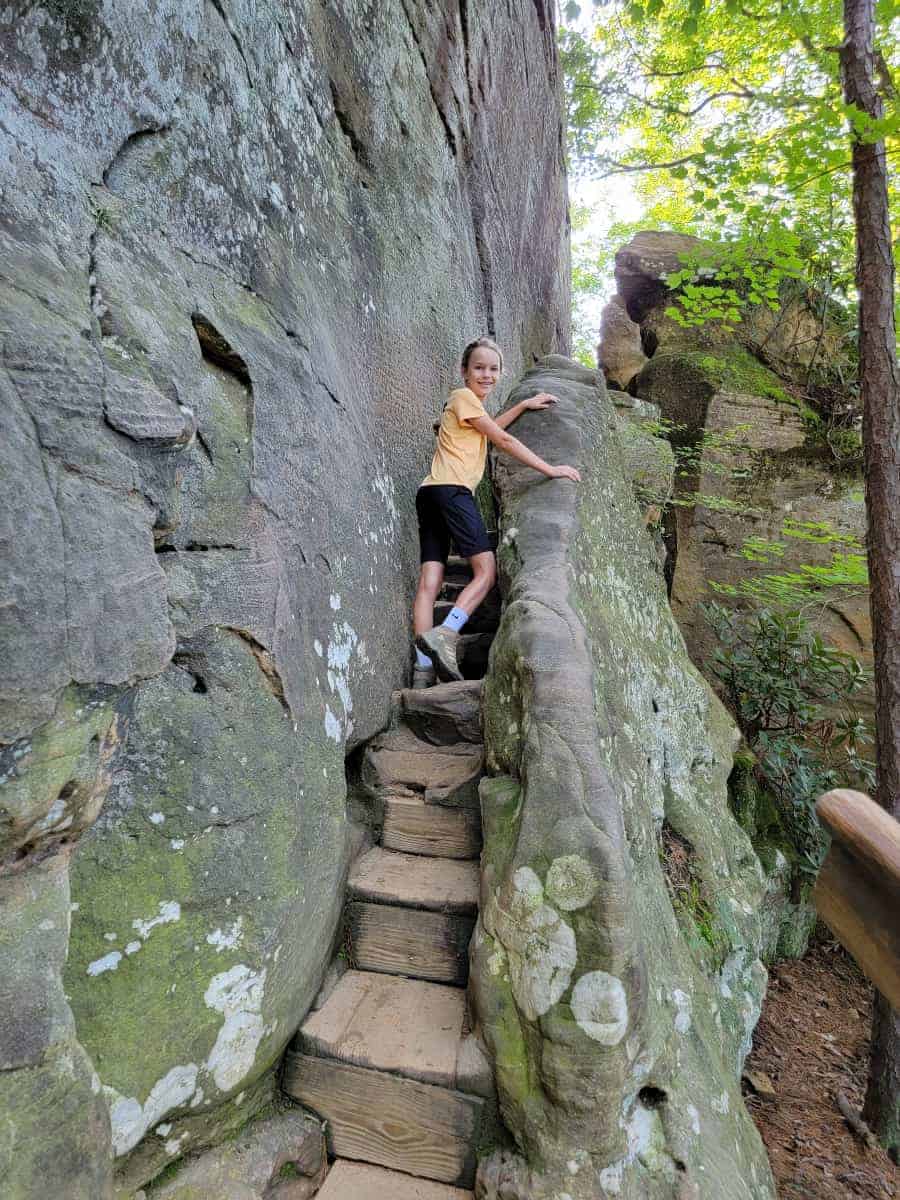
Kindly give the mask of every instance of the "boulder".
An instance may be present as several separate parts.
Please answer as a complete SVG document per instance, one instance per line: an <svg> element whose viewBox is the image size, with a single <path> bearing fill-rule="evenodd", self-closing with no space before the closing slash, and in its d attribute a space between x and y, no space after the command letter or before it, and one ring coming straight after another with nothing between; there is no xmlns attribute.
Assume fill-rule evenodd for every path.
<svg viewBox="0 0 900 1200"><path fill-rule="evenodd" d="M641 345L650 357L659 349L730 349L736 342L751 351L785 380L807 387L814 366L827 371L828 365L843 358L847 332L831 319L822 320L822 296L804 286L789 282L782 285L780 300L773 310L766 303L746 307L735 327L718 320L685 327L666 313L667 308L678 305L678 293L667 288L666 277L691 263L701 283L716 284L721 266L722 250L716 245L691 236L664 231L641 231L616 254L615 276L619 295L630 318L640 326ZM741 289L741 282L725 281L725 286Z"/></svg>
<svg viewBox="0 0 900 1200"><path fill-rule="evenodd" d="M231 1141L187 1158L174 1176L146 1189L146 1200L199 1200L214 1196L218 1200L308 1200L316 1194L328 1170L322 1123L302 1109L293 1108L270 1115L249 1124Z"/></svg>
<svg viewBox="0 0 900 1200"><path fill-rule="evenodd" d="M550 356L526 374L514 397L548 389L561 398L553 412L525 415L516 434L543 458L580 467L582 484L547 479L507 459L496 471L502 510L500 561L505 607L483 692L487 778L481 786L484 839L481 910L473 939L471 989L477 1023L494 1059L501 1110L516 1150L496 1150L481 1162L477 1195L506 1200L694 1195L770 1200L776 1195L763 1146L741 1099L740 1074L765 990L760 915L766 887L759 861L728 806L727 781L737 740L735 726L687 656L623 463L616 422L601 383ZM695 888L693 903L684 900L667 848L677 840Z"/></svg>
<svg viewBox="0 0 900 1200"><path fill-rule="evenodd" d="M622 295L615 295L605 306L601 315L600 340L597 349L597 360L609 387L624 390L647 362L641 342L640 326L630 318Z"/></svg>

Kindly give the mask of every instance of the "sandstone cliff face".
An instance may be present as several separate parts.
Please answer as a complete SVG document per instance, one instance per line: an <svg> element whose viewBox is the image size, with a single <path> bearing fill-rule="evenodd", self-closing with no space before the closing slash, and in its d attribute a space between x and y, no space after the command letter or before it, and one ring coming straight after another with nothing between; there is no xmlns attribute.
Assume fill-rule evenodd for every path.
<svg viewBox="0 0 900 1200"><path fill-rule="evenodd" d="M4 530L2 733L4 752L0 807L7 956L1 1021L4 1188L15 1198L53 1191L95 1200L111 1191L110 1148L118 1158L122 1188L136 1187L172 1158L217 1137L267 1098L266 1073L312 1000L331 949L349 850L344 755L386 722L390 692L407 670L407 604L417 556L412 499L430 454L431 422L454 378L454 360L463 342L487 329L505 346L510 372L568 340L565 202L553 16L542 0L497 11L472 4L249 3L244 0L84 0L1 8L3 158L1 439ZM49 1106L59 1115L50 1162L39 1134ZM70 942L64 994L60 978L70 920L67 863L74 846Z"/></svg>
<svg viewBox="0 0 900 1200"><path fill-rule="evenodd" d="M489 1200L616 1197L772 1199L774 1190L764 1150L740 1097L740 1074L767 980L759 955L768 938L770 887L747 836L729 811L726 785L738 731L691 662L667 601L660 565L632 492L631 448L597 373L552 355L527 374L516 396L549 389L562 399L551 414L530 414L518 421L515 432L545 459L579 465L584 482L548 481L516 463L498 462L495 476L502 502L500 558L506 604L485 684L486 779L481 786L484 839L481 906L472 947L472 991L480 1027L494 1057L501 1110L518 1152L497 1151L481 1163L478 1194Z"/></svg>

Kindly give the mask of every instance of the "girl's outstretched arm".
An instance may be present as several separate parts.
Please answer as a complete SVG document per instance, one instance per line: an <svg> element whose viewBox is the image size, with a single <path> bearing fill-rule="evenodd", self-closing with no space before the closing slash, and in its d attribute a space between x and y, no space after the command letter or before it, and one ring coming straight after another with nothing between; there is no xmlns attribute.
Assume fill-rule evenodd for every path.
<svg viewBox="0 0 900 1200"><path fill-rule="evenodd" d="M553 466L534 453L520 441L510 434L496 421L487 416L470 419L468 423L486 437L501 451L550 478L565 478L575 481L580 481L580 473L574 468L567 465Z"/></svg>
<svg viewBox="0 0 900 1200"><path fill-rule="evenodd" d="M495 422L501 429L505 429L521 415L524 411L544 409L558 403L558 397L548 393L540 393L517 403L494 418Z"/></svg>

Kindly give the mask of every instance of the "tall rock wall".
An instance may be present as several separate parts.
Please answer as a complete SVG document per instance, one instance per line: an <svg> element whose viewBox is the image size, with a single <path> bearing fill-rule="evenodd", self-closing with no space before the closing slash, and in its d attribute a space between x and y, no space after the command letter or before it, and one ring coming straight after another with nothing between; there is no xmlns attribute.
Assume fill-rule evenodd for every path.
<svg viewBox="0 0 900 1200"><path fill-rule="evenodd" d="M110 1195L112 1154L123 1191L243 1120L268 1096L267 1073L315 994L334 937L349 850L344 755L386 722L390 693L407 672L407 608L417 558L413 496L430 456L431 422L452 382L460 346L487 330L503 344L511 371L568 341L568 277L559 90L551 5L523 0L509 5L218 0L49 0L1 7L3 207L0 240L3 530L0 839L4 977L0 1022L0 1171L11 1199L52 1192L93 1200Z"/></svg>
<svg viewBox="0 0 900 1200"><path fill-rule="evenodd" d="M489 1200L595 1200L606 1196L644 1200L773 1200L774 1189L763 1146L741 1099L740 1074L767 979L760 958L769 918L769 887L749 840L729 811L726 785L737 735L731 720L689 659L667 601L658 559L632 492L630 449L598 374L552 355L525 376L515 398L546 390L561 397L557 408L520 419L516 434L547 461L574 463L582 471L582 484L548 480L506 459L495 470L502 506L500 561L506 603L485 686L485 740L489 777L481 784L484 842L480 915L473 941L471 986L480 1027L494 1057L501 1110L516 1149L499 1149L481 1163L478 1194Z"/></svg>

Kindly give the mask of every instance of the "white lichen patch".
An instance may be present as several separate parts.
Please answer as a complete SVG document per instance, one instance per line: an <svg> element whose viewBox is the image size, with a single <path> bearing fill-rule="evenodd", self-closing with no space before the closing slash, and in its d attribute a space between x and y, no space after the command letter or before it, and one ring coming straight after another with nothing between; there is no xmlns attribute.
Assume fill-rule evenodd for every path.
<svg viewBox="0 0 900 1200"><path fill-rule="evenodd" d="M723 1092L720 1096L713 1097L710 1103L712 1109L721 1115L727 1115L730 1109L730 1102L727 1092Z"/></svg>
<svg viewBox="0 0 900 1200"><path fill-rule="evenodd" d="M610 1046L618 1044L624 1036L628 1025L628 1005L624 987L618 978L602 971L595 971L583 975L577 982L573 990L571 1002L572 1011L578 1025L588 1037L604 1045Z"/></svg>
<svg viewBox="0 0 900 1200"><path fill-rule="evenodd" d="M238 965L212 979L204 995L206 1006L224 1014L225 1019L206 1064L220 1090L226 1092L235 1087L253 1067L257 1049L265 1033L261 1012L266 971L255 972L245 965Z"/></svg>
<svg viewBox="0 0 900 1200"><path fill-rule="evenodd" d="M179 901L165 901L158 904L158 916L144 920L137 918L132 923L132 927L138 932L142 939L146 939L154 928L160 925L176 922L180 919L181 911Z"/></svg>
<svg viewBox="0 0 900 1200"><path fill-rule="evenodd" d="M125 945L125 954L129 956L141 949L142 943L139 941L131 941Z"/></svg>
<svg viewBox="0 0 900 1200"><path fill-rule="evenodd" d="M194 1064L174 1066L166 1075L155 1084L143 1105L134 1097L125 1097L112 1088L105 1085L103 1089L110 1108L113 1147L116 1157L128 1153L166 1113L183 1105L194 1093L199 1068Z"/></svg>
<svg viewBox="0 0 900 1200"><path fill-rule="evenodd" d="M686 1105L686 1111L690 1120L692 1132L699 1137L701 1131L699 1111L693 1104Z"/></svg>
<svg viewBox="0 0 900 1200"><path fill-rule="evenodd" d="M165 820L165 814L158 811L156 811L149 814L149 820L152 824L157 825L162 824Z"/></svg>
<svg viewBox="0 0 900 1200"><path fill-rule="evenodd" d="M211 945L215 946L217 954L227 949L234 949L239 946L243 936L243 921L241 916L227 931L217 928L207 935L206 942Z"/></svg>
<svg viewBox="0 0 900 1200"><path fill-rule="evenodd" d="M679 989L673 989L672 996L676 1009L674 1024L677 1032L684 1034L690 1029L692 1018L692 1006L691 997Z"/></svg>
<svg viewBox="0 0 900 1200"><path fill-rule="evenodd" d="M579 855L569 855L555 859L550 866L546 880L546 894L551 903L564 911L575 911L586 906L593 898L599 886L599 878L590 863Z"/></svg>
<svg viewBox="0 0 900 1200"><path fill-rule="evenodd" d="M122 953L118 951L114 951L101 958L90 963L87 968L87 974L90 976L97 976L108 971L115 970L122 958Z"/></svg>
<svg viewBox="0 0 900 1200"><path fill-rule="evenodd" d="M507 953L510 983L518 1007L527 1019L533 1020L547 1012L562 996L568 987L577 958L577 953L574 933L553 908L544 903L544 892L539 878L529 867L521 867L514 873L513 889L508 912L494 896L486 913L485 928L500 941Z"/></svg>
<svg viewBox="0 0 900 1200"><path fill-rule="evenodd" d="M332 610L337 612L341 607L341 598L339 594L331 594L329 598L329 603Z"/></svg>
<svg viewBox="0 0 900 1200"><path fill-rule="evenodd" d="M340 722L331 711L330 707L326 703L324 725L326 735L340 745L342 737L342 727Z"/></svg>

